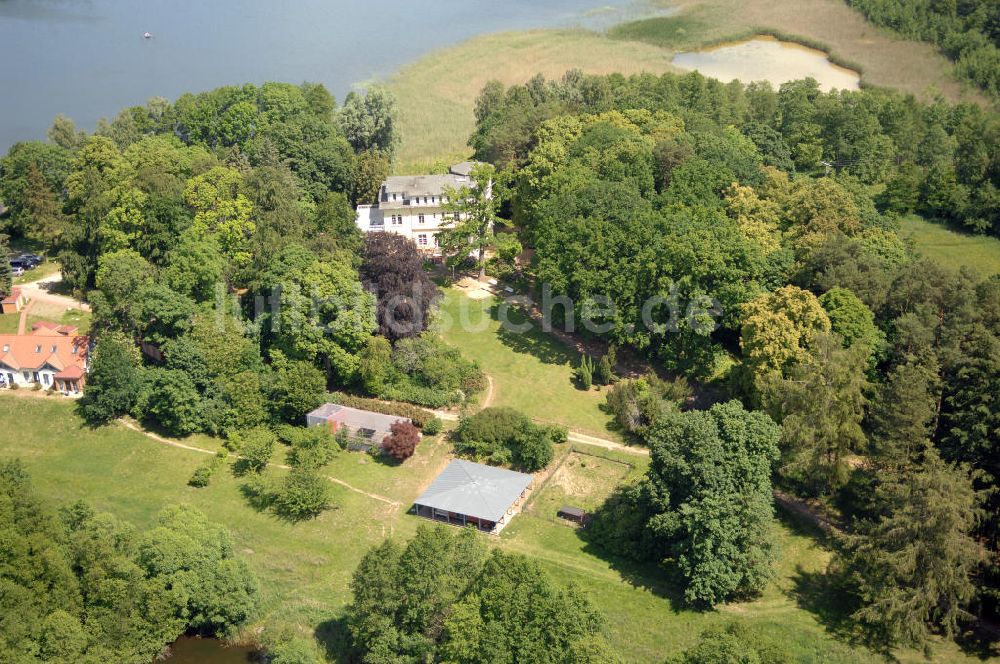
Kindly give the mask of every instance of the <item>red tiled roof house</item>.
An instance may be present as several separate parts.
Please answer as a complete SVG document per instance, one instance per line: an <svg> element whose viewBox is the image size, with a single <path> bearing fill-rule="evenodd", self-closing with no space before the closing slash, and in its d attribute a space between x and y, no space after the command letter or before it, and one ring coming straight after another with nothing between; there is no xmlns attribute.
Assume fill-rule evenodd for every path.
<svg viewBox="0 0 1000 664"><path fill-rule="evenodd" d="M0 386L9 387L15 384L21 387L31 387L37 383L44 389L52 388L74 394L82 392L88 368L89 344L88 337L76 334L78 328L43 322L36 323L29 334L0 334Z"/></svg>
<svg viewBox="0 0 1000 664"><path fill-rule="evenodd" d="M3 298L0 302L0 313L5 314L18 313L27 302L27 298L20 289L15 287L11 291L8 295L3 296Z"/></svg>

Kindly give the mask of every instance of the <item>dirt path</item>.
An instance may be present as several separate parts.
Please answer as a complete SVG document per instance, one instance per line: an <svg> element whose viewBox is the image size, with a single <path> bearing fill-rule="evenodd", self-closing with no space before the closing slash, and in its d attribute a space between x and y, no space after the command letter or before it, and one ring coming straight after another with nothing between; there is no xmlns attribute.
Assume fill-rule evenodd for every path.
<svg viewBox="0 0 1000 664"><path fill-rule="evenodd" d="M29 312L33 307L35 303L35 299L30 299L26 305L21 309L18 326L17 335L24 335L26 331L27 320Z"/></svg>
<svg viewBox="0 0 1000 664"><path fill-rule="evenodd" d="M570 430L568 433L568 441L575 442L595 446L640 456L649 456L650 453L648 448L625 445L617 442Z"/></svg>
<svg viewBox="0 0 1000 664"><path fill-rule="evenodd" d="M209 455L216 455L214 451L182 443L178 441L169 439L146 430L130 420L124 419L118 420L122 425L155 441L172 447ZM402 504L387 497L357 488L344 481L332 476L324 476L330 481L354 492L398 508ZM282 464L270 463L267 466L287 470L291 470L290 466ZM234 458L240 458L237 454Z"/></svg>
<svg viewBox="0 0 1000 664"><path fill-rule="evenodd" d="M69 296L56 294L51 292L52 288L62 280L61 272L38 280L26 283L19 286L22 291L32 302L37 301L51 304L66 308L76 309L90 312L90 305Z"/></svg>

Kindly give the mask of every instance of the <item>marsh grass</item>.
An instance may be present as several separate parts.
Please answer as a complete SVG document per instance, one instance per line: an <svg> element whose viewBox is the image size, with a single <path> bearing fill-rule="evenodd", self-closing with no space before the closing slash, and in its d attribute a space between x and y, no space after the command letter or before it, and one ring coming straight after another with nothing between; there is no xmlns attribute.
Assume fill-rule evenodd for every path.
<svg viewBox="0 0 1000 664"><path fill-rule="evenodd" d="M453 47L437 51L402 69L389 80L388 84L399 100L401 131L403 138L395 169L399 173L434 172L443 170L448 164L468 157L472 152L466 143L474 128L473 108L476 97L487 81L497 78L508 85L525 82L540 72L548 78L560 78L568 69L577 68L593 74L659 72L670 70L670 54L650 44L622 42L591 31L575 29L499 33L475 38Z"/></svg>

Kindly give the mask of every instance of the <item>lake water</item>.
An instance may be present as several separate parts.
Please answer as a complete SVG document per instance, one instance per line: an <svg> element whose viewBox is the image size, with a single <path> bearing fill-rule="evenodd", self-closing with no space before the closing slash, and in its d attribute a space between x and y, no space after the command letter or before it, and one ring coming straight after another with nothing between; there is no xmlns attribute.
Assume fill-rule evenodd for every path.
<svg viewBox="0 0 1000 664"><path fill-rule="evenodd" d="M324 83L340 99L356 83L387 76L402 65L434 49L488 32L555 26L600 28L654 12L645 0L0 0L0 152L18 140L43 138L56 113L65 113L83 128L92 129L100 117L113 117L121 107L143 103L154 95L174 99L183 92L207 90L221 85L275 81ZM142 38L148 30L154 38Z"/></svg>
<svg viewBox="0 0 1000 664"><path fill-rule="evenodd" d="M766 80L777 88L783 82L810 77L816 79L824 90L838 89L859 90L860 77L857 72L831 63L826 53L794 43L780 41L772 37L760 36L743 42L723 45L699 51L678 53L671 62L677 67L689 70L697 70L706 76L727 82L736 79L746 82Z"/></svg>

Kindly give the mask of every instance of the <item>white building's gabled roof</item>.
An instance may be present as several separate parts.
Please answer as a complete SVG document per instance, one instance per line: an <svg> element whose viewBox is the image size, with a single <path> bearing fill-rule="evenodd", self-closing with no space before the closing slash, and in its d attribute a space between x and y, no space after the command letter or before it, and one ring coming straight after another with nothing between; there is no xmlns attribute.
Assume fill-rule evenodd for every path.
<svg viewBox="0 0 1000 664"><path fill-rule="evenodd" d="M531 475L457 459L449 464L434 481L414 502L418 505L466 515L494 522L498 522L531 484L533 480Z"/></svg>

